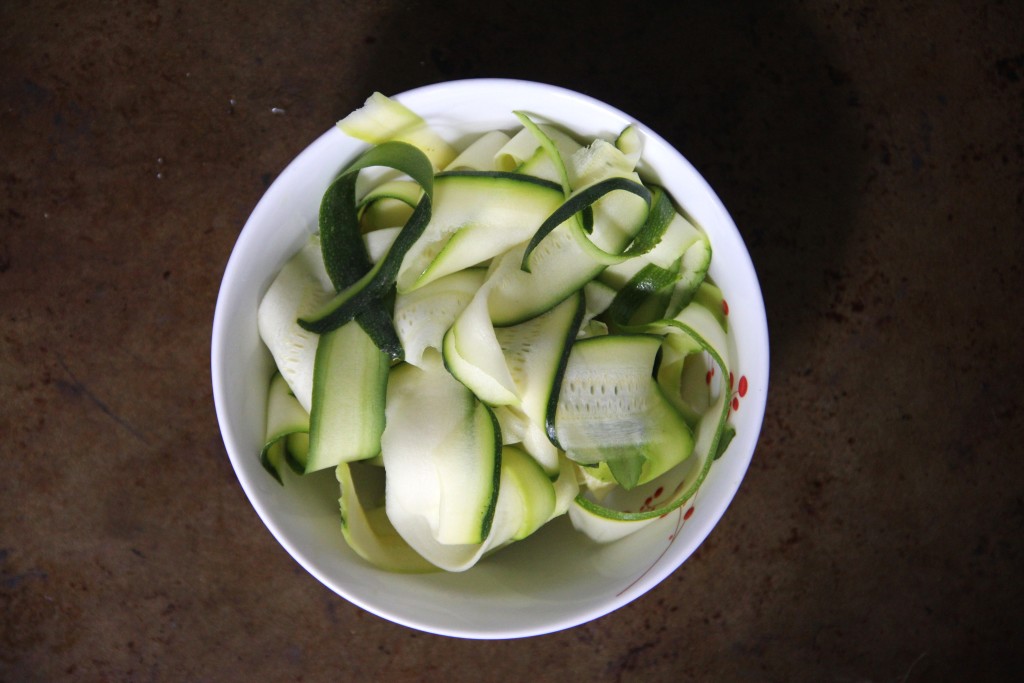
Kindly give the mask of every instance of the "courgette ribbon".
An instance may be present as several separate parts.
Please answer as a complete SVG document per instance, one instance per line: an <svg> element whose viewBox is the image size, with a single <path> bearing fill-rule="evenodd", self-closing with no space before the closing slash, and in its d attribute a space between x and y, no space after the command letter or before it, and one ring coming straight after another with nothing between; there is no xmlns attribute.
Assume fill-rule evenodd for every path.
<svg viewBox="0 0 1024 683"><path fill-rule="evenodd" d="M705 479L713 462L721 456L736 431L727 424L730 408L732 392L728 382L724 382L719 395L700 420L694 432L695 444L691 458L696 457L696 463L691 464L687 473L675 487L667 501L662 505L646 511L628 512L609 508L589 498L581 492L575 499L576 504L588 511L601 517L617 519L621 521L640 521L662 516L680 507L693 497ZM634 326L623 326L623 330L634 333L681 334L688 336L706 352L723 377L728 377L727 349L723 347L721 351L709 340L708 329L701 330L699 325L694 325L677 317Z"/></svg>
<svg viewBox="0 0 1024 683"><path fill-rule="evenodd" d="M319 224L321 239L321 249L326 270L337 292L343 291L371 269L372 265L359 230L359 220L355 200L356 174L345 174L336 179L325 193L320 207ZM356 316L355 320L380 349L393 360L403 360L404 353L390 314L382 300L377 300Z"/></svg>
<svg viewBox="0 0 1024 683"><path fill-rule="evenodd" d="M422 151L407 143L390 141L371 148L345 169L334 182L325 197L326 208L321 207L321 243L327 271L338 292L331 301L307 318L297 320L302 328L320 334L328 333L360 315L360 322L378 345L395 358L401 347L383 301L390 293L405 254L422 234L430 219L433 195L433 168L429 159ZM383 258L371 267L362 241L355 192L356 181L360 170L375 166L389 167L407 175L422 188L423 193L412 214ZM323 221L326 210L328 220Z"/></svg>
<svg viewBox="0 0 1024 683"><path fill-rule="evenodd" d="M700 297L674 315L658 316L653 321L633 321L633 314L648 297L670 291L683 274L680 261L671 268L662 268L654 264L647 264L618 292L608 309L609 324L621 334L680 334L690 338L711 360L721 377L728 377L730 362L725 321L717 318L711 308ZM694 454L696 460L675 487L668 499L661 505L645 511L629 512L608 508L580 492L575 502L584 509L601 517L627 521L641 521L665 515L690 500L704 481L714 461L722 455L735 435L735 429L728 423L732 394L730 383L724 382L717 398L708 408L696 426Z"/></svg>
<svg viewBox="0 0 1024 683"><path fill-rule="evenodd" d="M589 242L588 254L597 262L606 265L612 265L649 252L661 241L675 213L674 206L662 188L655 186L649 189L642 184L627 178L617 176L602 180L579 190L569 198L545 220L532 237L524 253L521 265L523 271L530 272L530 255L547 236L562 223L587 209L604 196L614 191L627 191L643 199L648 206L647 216L630 243L629 247L620 253L613 253L602 250L585 236L588 231L576 226L581 233L580 238Z"/></svg>
<svg viewBox="0 0 1024 683"><path fill-rule="evenodd" d="M565 161L553 139L525 112L515 110L514 114L522 124L534 137L555 168L559 178L559 184L566 199L571 195L572 189ZM590 205L586 205L578 213L574 214L578 226L585 232L589 234L593 228L593 212Z"/></svg>

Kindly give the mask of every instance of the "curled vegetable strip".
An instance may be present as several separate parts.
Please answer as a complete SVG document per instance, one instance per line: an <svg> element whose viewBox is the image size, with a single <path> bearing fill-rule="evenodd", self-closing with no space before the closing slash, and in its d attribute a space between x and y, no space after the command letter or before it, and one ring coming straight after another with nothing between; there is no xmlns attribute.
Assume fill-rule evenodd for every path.
<svg viewBox="0 0 1024 683"><path fill-rule="evenodd" d="M700 418L694 431L695 442L692 456L662 477L623 495L618 499L613 495L600 503L583 494L578 495L570 512L574 524L597 540L608 540L633 531L626 522L642 522L655 519L681 506L691 499L705 479L713 461L720 453L720 443L725 432L731 398L731 388L723 381L718 396ZM693 303L676 317L636 326L626 326L632 333L681 334L688 337L707 353L723 377L728 377L728 350L726 332L720 323L706 307ZM636 502L645 500L659 486L671 492L666 502L653 508L629 510Z"/></svg>
<svg viewBox="0 0 1024 683"><path fill-rule="evenodd" d="M666 269L653 264L646 264L616 295L609 307L609 317L618 324L628 324L633 321L635 315L651 297L674 286L679 277L678 269ZM664 309L658 313L664 313Z"/></svg>
<svg viewBox="0 0 1024 683"><path fill-rule="evenodd" d="M451 162L456 156L453 148L417 114L399 102L375 91L366 101L363 107L354 111L337 123L338 128L348 135L371 144L379 144L395 141L406 143L417 148L426 156L434 170L439 170Z"/></svg>
<svg viewBox="0 0 1024 683"><path fill-rule="evenodd" d="M521 270L530 273L530 256L540 243L557 227L579 213L585 208L590 207L599 199L616 190L626 191L641 197L650 208L652 201L651 192L641 184L626 178L616 176L599 181L575 193L550 215L538 229L528 244L521 263ZM593 247L593 252L599 257L594 259L599 262L612 263L621 259L622 255L612 255L597 248L589 239L585 241ZM660 229L664 232L664 224ZM645 237L645 242L650 238ZM657 230L656 226L651 230Z"/></svg>
<svg viewBox="0 0 1024 683"><path fill-rule="evenodd" d="M360 170L374 166L390 167L408 175L423 188L423 194L410 217L385 256L360 278L346 287L326 305L307 318L298 320L301 327L310 331L322 334L338 328L361 313L390 292L405 254L421 235L430 219L433 194L433 169L429 159L418 149L405 142L384 142L370 149L344 170L338 181L343 182L342 188L351 199L353 210L345 220L355 217L355 178ZM359 231L358 221L342 223L341 231ZM328 248L324 259L345 258ZM351 195L347 193L351 184Z"/></svg>
<svg viewBox="0 0 1024 683"><path fill-rule="evenodd" d="M436 567L411 548L395 529L388 517L382 501L373 506L363 499L366 491L383 490L383 481L384 471L380 467L358 463L341 463L335 471L340 487L339 503L343 534L349 546L364 559L386 570L404 573L422 573L436 571Z"/></svg>
<svg viewBox="0 0 1024 683"><path fill-rule="evenodd" d="M538 125L524 112L518 111L513 113L523 125L525 130L530 132L537 141L541 149L551 162L554 167L565 197L568 198L571 194L573 189L565 159L557 144L548 133ZM579 228L588 233L593 230L593 211L590 205L586 205L572 216Z"/></svg>
<svg viewBox="0 0 1024 683"><path fill-rule="evenodd" d="M289 453L289 440L294 436L309 433L309 416L292 393L282 375L277 371L272 378L268 392L268 400L265 443L260 455L260 463L279 483L283 484L280 472L282 464L287 461L292 468L301 472L304 468L304 463L293 463L294 454Z"/></svg>
<svg viewBox="0 0 1024 683"><path fill-rule="evenodd" d="M343 174L330 185L322 199L319 215L319 228L325 268L337 292L342 291L371 269L372 265L360 230L358 213L355 199L357 171ZM381 300L377 300L354 318L357 323L392 360L402 360L403 351L392 321L391 315Z"/></svg>
<svg viewBox="0 0 1024 683"><path fill-rule="evenodd" d="M358 202L357 209L363 211L375 202L383 200L395 200L404 204L411 208L415 208L422 191L419 185L412 181L400 180L385 182L366 193Z"/></svg>
<svg viewBox="0 0 1024 683"><path fill-rule="evenodd" d="M565 196L569 195L572 190L568 173L564 160L555 143L526 113L517 110L514 114L528 131L534 136L540 146L548 156L555 168Z"/></svg>

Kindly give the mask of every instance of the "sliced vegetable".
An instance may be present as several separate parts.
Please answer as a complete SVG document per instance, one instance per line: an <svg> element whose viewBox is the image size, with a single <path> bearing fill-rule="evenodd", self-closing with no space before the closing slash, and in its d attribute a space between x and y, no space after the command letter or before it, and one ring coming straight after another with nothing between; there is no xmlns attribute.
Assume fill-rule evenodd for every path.
<svg viewBox="0 0 1024 683"><path fill-rule="evenodd" d="M564 203L544 221L530 240L524 252L521 267L525 272L530 272L530 256L540 243L553 230L609 193L619 189L636 195L650 205L651 201L651 194L643 185L622 177L613 177L598 182L580 191ZM602 259L606 252L597 248L594 253L602 254ZM611 255L610 261L614 262L620 255ZM585 240L585 244L591 244L589 240Z"/></svg>
<svg viewBox="0 0 1024 683"><path fill-rule="evenodd" d="M550 477L556 476L559 470L558 449L549 437L547 415L557 402L571 348L579 330L586 307L582 290L547 313L515 326L496 329L496 335L518 396L520 400L516 408L523 416L520 438L523 446Z"/></svg>
<svg viewBox="0 0 1024 683"><path fill-rule="evenodd" d="M637 126L631 125L625 128L616 139L614 144L625 156L630 163L635 166L642 156L643 142L642 136Z"/></svg>
<svg viewBox="0 0 1024 683"><path fill-rule="evenodd" d="M613 142L599 138L583 144L556 126L517 111L520 130L486 132L460 151L451 147L415 113L378 93L338 125L373 146L347 166L324 193L318 233L281 269L260 305L259 329L280 371L271 382L263 466L280 481L284 463L300 474L335 467L344 538L355 552L376 566L399 572L464 571L503 546L526 539L551 520L565 514L590 539L606 543L634 532L691 500L735 433L728 420L731 397L728 329L720 290L707 279L712 245L700 228L662 189L641 179L643 136L636 126L627 126Z"/></svg>
<svg viewBox="0 0 1024 683"><path fill-rule="evenodd" d="M440 351L445 334L473 298L485 280L485 271L481 269L466 269L441 278L413 291L397 294L394 309L395 324L400 341L405 351L405 361L414 365L420 365L423 354L428 347Z"/></svg>
<svg viewBox="0 0 1024 683"><path fill-rule="evenodd" d="M270 285L257 310L257 325L261 338L271 354L276 366L297 400L305 411L311 411L314 363L319 335L300 326L297 319L309 314L331 299L334 289L323 264L319 236L314 236L285 264Z"/></svg>
<svg viewBox="0 0 1024 683"><path fill-rule="evenodd" d="M367 151L343 172L342 177L353 176L349 183L354 191L354 176L363 169L374 166L386 166L407 174L423 188L423 194L408 221L395 239L386 255L364 275L310 315L299 319L299 325L309 331L321 334L336 329L366 309L371 307L390 292L404 256L419 238L430 219L433 190L433 175L429 161L421 150L401 142L385 142ZM354 230L354 226L348 225L345 230Z"/></svg>
<svg viewBox="0 0 1024 683"><path fill-rule="evenodd" d="M340 463L371 458L380 453L385 414L385 401L390 365L389 356L379 348L361 326L353 322L320 336L316 358L312 402L313 409L309 418L309 450L305 468L306 473L335 467Z"/></svg>
<svg viewBox="0 0 1024 683"><path fill-rule="evenodd" d="M529 238L536 226L561 204L562 194L556 185L522 175L509 173L461 171L442 174L435 177L432 216L422 235L406 253L397 277L397 287L400 292L407 292L446 275L484 263Z"/></svg>
<svg viewBox="0 0 1024 683"><path fill-rule="evenodd" d="M261 464L279 483L283 483L280 472L288 451L288 440L293 436L309 432L309 416L299 403L281 374L276 372L271 380L268 392L265 444L260 455Z"/></svg>
<svg viewBox="0 0 1024 683"><path fill-rule="evenodd" d="M444 171L457 171L461 170L480 171L490 171L513 170L501 168L498 159L500 153L510 140L509 136L501 131L491 131L478 138L468 146L451 162L445 167Z"/></svg>
<svg viewBox="0 0 1024 683"><path fill-rule="evenodd" d="M397 101L375 91L366 101L363 107L354 111L336 124L342 131L353 137L370 143L379 144L394 141L406 143L422 151L430 161L434 169L441 169L455 158L455 150L417 114Z"/></svg>
<svg viewBox="0 0 1024 683"><path fill-rule="evenodd" d="M693 438L684 420L665 398L652 375L656 355L662 343L661 337L654 335L608 335L578 341L573 345L553 415L549 414L549 431L553 431L569 458L580 464L602 467L626 490L654 479L685 460L692 452Z"/></svg>
<svg viewBox="0 0 1024 683"><path fill-rule="evenodd" d="M384 503L385 475L382 468L361 463L342 463L335 469L340 488L339 502L342 531L348 545L360 556L372 564L388 571L407 573L422 573L436 571L437 567L430 563L418 553L398 534L387 515Z"/></svg>
<svg viewBox="0 0 1024 683"><path fill-rule="evenodd" d="M343 174L330 185L322 200L319 215L320 236L324 265L336 291L341 291L354 283L368 271L372 265L360 230L355 198L356 171ZM356 322L382 351L395 360L401 360L403 351L394 328L389 308L383 299L375 301L356 316ZM363 161L372 165L377 161L380 154L366 154ZM329 357L318 353L318 357L325 361Z"/></svg>
<svg viewBox="0 0 1024 683"><path fill-rule="evenodd" d="M444 336L443 345L444 364L451 374L481 400L492 406L519 404L520 398L487 309L487 297L488 289L485 284L476 294L473 299L459 315Z"/></svg>
<svg viewBox="0 0 1024 683"><path fill-rule="evenodd" d="M481 543L489 533L497 497L502 445L496 422L489 409L446 371L436 353L427 352L422 369L406 364L392 371L387 390L386 424L381 443L385 471L388 477L387 511L396 529L415 548L421 550L432 543L464 545ZM422 536L429 529L430 541Z"/></svg>
<svg viewBox="0 0 1024 683"><path fill-rule="evenodd" d="M645 484L628 491L621 488L612 489L599 503L593 496L578 495L569 513L575 525L596 540L615 537L614 529L623 529L621 522L636 522L658 518L689 501L699 488L719 451L719 444L725 431L731 397L731 389L727 382L719 382L719 391L708 408L700 417L694 430L693 454L685 462ZM720 377L729 377L726 331L711 310L695 302L685 308L676 318L663 320L638 327L637 331L654 332L671 335L685 335L711 358ZM600 520L611 520L612 525L606 525Z"/></svg>
<svg viewBox="0 0 1024 683"><path fill-rule="evenodd" d="M514 482L513 486L519 498L517 506L522 512L520 523L511 536L512 540L521 540L532 534L550 519L555 510L556 502L555 488L545 472L536 461L522 450L513 446L507 446L502 451L503 475L511 478Z"/></svg>
<svg viewBox="0 0 1024 683"><path fill-rule="evenodd" d="M519 133L510 140L508 144L499 151L498 162L501 167L519 173L552 181L562 187L566 195L571 189L573 182L568 176L569 170L564 161L581 149L580 143L563 131L553 126L534 122L526 112L514 112L523 127Z"/></svg>
<svg viewBox="0 0 1024 683"><path fill-rule="evenodd" d="M359 218L359 225L364 234L364 238L378 231L391 228L401 228L409 219L422 194L422 188L413 181L405 180L383 181L361 197L356 207ZM371 258L375 263L379 258Z"/></svg>

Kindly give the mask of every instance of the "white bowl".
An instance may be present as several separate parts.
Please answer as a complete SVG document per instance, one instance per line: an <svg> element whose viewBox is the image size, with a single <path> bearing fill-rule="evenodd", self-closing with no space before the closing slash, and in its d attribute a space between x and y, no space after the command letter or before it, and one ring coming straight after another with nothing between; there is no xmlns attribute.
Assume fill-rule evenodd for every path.
<svg viewBox="0 0 1024 683"><path fill-rule="evenodd" d="M337 484L332 473L288 480L283 488L266 474L257 460L263 435L266 388L273 365L257 334L256 307L276 272L316 228L318 207L327 183L365 146L332 127L289 164L259 202L242 231L227 264L215 312L212 340L212 378L217 414L226 448L244 491L271 533L304 568L343 598L389 621L436 634L479 639L517 638L558 631L601 617L642 596L680 566L709 534L735 495L753 454L764 413L768 380L768 339L763 300L753 266L738 231L719 199L691 164L657 134L615 108L584 95L557 87L524 81L484 79L449 82L423 87L395 96L455 143L495 128L515 129L513 110L523 110L566 127L582 138L613 137L629 124L638 124L645 140L643 167L696 219L709 235L714 254L710 274L729 302L734 376L745 377L746 392L732 416L737 433L726 454L714 466L693 501L631 536L607 545L593 544L578 534L564 517L465 572L410 575L387 573L367 564L347 547L340 531Z"/></svg>

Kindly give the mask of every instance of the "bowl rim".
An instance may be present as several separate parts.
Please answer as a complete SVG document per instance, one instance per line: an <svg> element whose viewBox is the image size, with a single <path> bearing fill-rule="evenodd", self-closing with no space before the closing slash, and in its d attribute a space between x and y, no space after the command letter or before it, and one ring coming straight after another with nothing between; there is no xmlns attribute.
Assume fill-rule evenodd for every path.
<svg viewBox="0 0 1024 683"><path fill-rule="evenodd" d="M315 149L340 132L334 125L313 141L289 162L260 198L240 232L224 270L214 312L211 345L211 370L215 409L224 444L240 484L254 509L275 538L295 560L324 585L351 603L381 618L407 627L434 634L473 639L498 639L528 637L559 631L589 622L611 613L638 598L659 584L687 560L716 526L736 495L752 459L765 414L769 373L768 329L763 296L753 263L736 225L718 196L703 177L675 147L640 121L611 105L586 94L555 85L520 79L481 78L440 82L414 88L392 96L416 111L416 101L481 89L541 89L546 94L571 100L596 108L638 127L650 144L655 144L691 170L693 179L725 221L715 229L730 231L741 249L733 256L742 260L737 266L750 272L752 289L744 298L749 326L755 334L744 338L743 348L763 365L761 386L747 398L749 418L745 452L729 454L730 458L742 460L742 467L734 468L737 474L725 487L711 513L706 515L685 549L678 552L678 561L660 563L648 574L615 597L595 601L592 606L530 628L499 629L483 632L415 619L356 593L318 568L301 548L296 547L271 512L263 506L254 485L240 468L237 459L243 456L226 408L226 382L221 361L228 346L227 307L242 264L241 245L251 240L262 215L277 198L281 184L298 171Z"/></svg>

